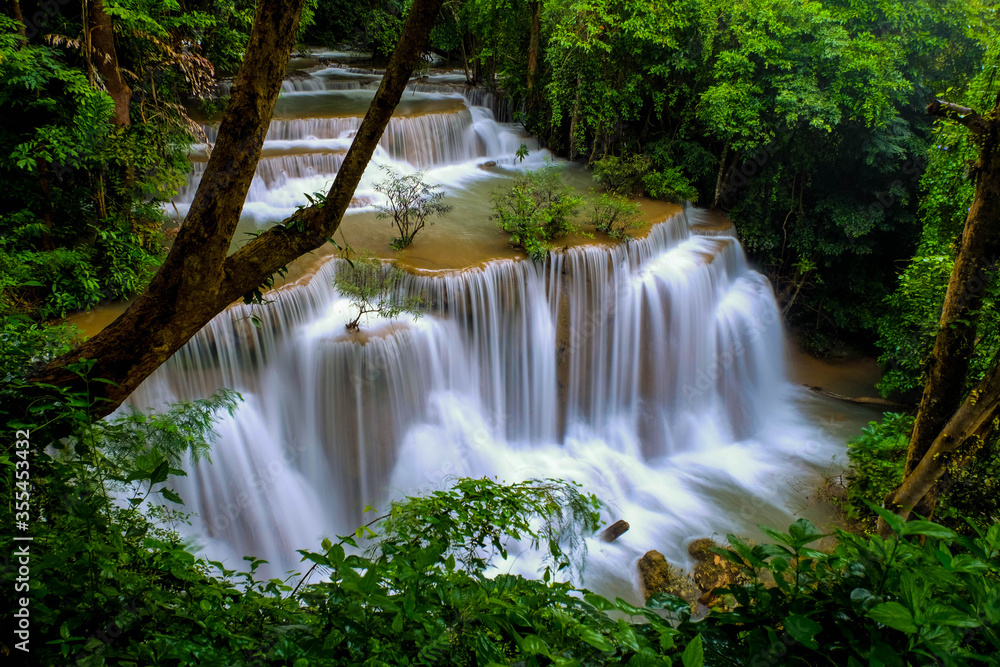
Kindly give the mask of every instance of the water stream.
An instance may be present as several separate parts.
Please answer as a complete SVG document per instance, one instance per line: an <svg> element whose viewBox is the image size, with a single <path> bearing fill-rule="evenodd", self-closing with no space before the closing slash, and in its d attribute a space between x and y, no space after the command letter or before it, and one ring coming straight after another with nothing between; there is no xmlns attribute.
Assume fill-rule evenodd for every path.
<svg viewBox="0 0 1000 667"><path fill-rule="evenodd" d="M447 485L452 476L488 476L510 481L546 476L576 481L606 502L608 522L624 517L633 528L612 545L592 539L584 584L634 600L639 597L634 562L651 547L684 566L688 540L727 532L753 533L755 524L786 525L841 447L809 409L805 390L787 379L785 341L771 286L748 266L732 230L697 211L646 206L652 225L644 237L627 245L579 245L556 253L543 265L517 259L488 218L487 194L516 170L540 166L545 153L513 125L496 122L497 101L442 77L412 87L383 139L343 226L355 244L387 243L390 231L368 209L383 165L406 171L422 169L457 202L457 213L428 230L403 261L414 268L401 289L424 296L430 308L421 319L362 320L362 335L347 333L350 305L330 285L337 260L316 260L305 278L272 293L267 307L234 306L219 316L136 392L131 403L144 406L208 395L220 386L238 390L245 398L235 418L222 418L211 464L196 465L177 488L196 517L189 533L232 568L248 553L270 560L270 575L301 569L295 548L315 548L322 537L354 530L366 505L384 506L389 498ZM328 69L288 81L247 202L244 228L251 230L282 218L333 178L378 76ZM526 554L499 567L531 575L537 562ZM175 202L183 214L201 172ZM511 157L523 142L534 150L523 165ZM479 168L485 160L499 163L496 169ZM582 185L586 172L570 171Z"/></svg>

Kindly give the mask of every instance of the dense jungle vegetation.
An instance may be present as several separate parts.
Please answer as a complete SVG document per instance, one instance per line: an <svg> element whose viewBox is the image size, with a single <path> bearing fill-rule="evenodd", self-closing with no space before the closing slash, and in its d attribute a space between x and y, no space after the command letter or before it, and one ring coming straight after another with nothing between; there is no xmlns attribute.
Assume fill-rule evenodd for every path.
<svg viewBox="0 0 1000 667"><path fill-rule="evenodd" d="M998 505L1000 386L996 261L1000 236L1000 10L987 0L588 0L295 0L83 0L4 1L0 29L0 419L3 423L4 526L29 518L35 530L29 546L2 535L5 600L30 597L30 652L21 652L15 603L0 609L3 658L43 665L700 665L995 665L1000 647L1000 512ZM586 562L580 536L596 530L600 501L557 479L506 486L485 480L457 479L452 489L396 503L355 534L303 549L303 572L264 582L252 554L243 573L198 558L174 530L185 518L162 501L183 502L170 485L187 457L210 457L214 415L239 403L233 393L175 406L163 414L130 413L102 421L141 380L224 306L259 289L279 268L331 237L403 87L429 50L465 72L468 83L500 91L519 108L517 119L557 154L587 163L609 192L719 207L731 216L750 258L770 277L785 315L808 347L825 352L847 345L878 356L886 371L882 389L916 403L915 415L890 415L851 442L844 529L828 540L807 520L767 532L773 543L752 545L733 535L716 553L733 567L707 618L694 618L690 601L667 591L653 595L643 609L577 589L564 581ZM227 258L230 238L250 179L290 51L307 45L367 50L387 73L383 107L361 131L330 193ZM213 192L191 210L180 233L163 213L191 167L186 155L201 131L191 117L227 107L245 120L222 130L216 150L232 157L225 173L204 177ZM140 295L132 316L87 343L61 321L72 312ZM548 556L539 579L487 575L513 539L532 544ZM218 78L243 76L231 99L217 95ZM30 590L20 580L23 549L30 549Z"/></svg>

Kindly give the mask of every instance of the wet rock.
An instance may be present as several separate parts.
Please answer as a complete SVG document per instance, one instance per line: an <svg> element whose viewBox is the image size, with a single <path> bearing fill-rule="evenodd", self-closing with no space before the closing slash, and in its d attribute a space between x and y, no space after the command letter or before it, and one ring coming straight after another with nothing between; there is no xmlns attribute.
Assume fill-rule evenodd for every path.
<svg viewBox="0 0 1000 667"><path fill-rule="evenodd" d="M693 580L701 592L698 602L707 607L721 601L719 596L713 593L714 589L722 588L735 584L747 583L749 579L737 566L711 550L719 546L712 539L704 538L691 542L688 547L688 552L695 561L693 572Z"/></svg>
<svg viewBox="0 0 1000 667"><path fill-rule="evenodd" d="M683 571L670 565L661 553L650 549L638 562L638 569L640 577L643 599L647 601L656 593L667 593L675 595L689 601L693 601L697 597L699 592L694 583Z"/></svg>
<svg viewBox="0 0 1000 667"><path fill-rule="evenodd" d="M495 169L498 168L498 163L495 161L488 161L478 165L477 164L478 168L485 170Z"/></svg>
<svg viewBox="0 0 1000 667"><path fill-rule="evenodd" d="M614 541L619 537L630 529L630 524L624 520L619 520L601 532L601 539L605 542L609 543Z"/></svg>

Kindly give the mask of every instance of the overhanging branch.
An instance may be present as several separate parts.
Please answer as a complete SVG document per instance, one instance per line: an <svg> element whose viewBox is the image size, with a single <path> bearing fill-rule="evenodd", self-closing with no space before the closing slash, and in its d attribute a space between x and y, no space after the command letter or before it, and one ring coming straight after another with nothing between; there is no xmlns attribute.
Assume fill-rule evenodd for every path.
<svg viewBox="0 0 1000 667"><path fill-rule="evenodd" d="M926 106L928 114L944 118L955 121L963 125L975 134L980 135L986 133L988 126L987 122L973 109L942 100L936 99Z"/></svg>

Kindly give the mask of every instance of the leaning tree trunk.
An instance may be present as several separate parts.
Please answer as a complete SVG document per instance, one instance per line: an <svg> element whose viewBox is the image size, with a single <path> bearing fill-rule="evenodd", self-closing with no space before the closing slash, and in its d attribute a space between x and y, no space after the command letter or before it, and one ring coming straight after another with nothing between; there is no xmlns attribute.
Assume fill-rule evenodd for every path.
<svg viewBox="0 0 1000 667"><path fill-rule="evenodd" d="M323 245L337 229L363 173L408 82L439 11L442 0L414 0L400 40L376 94L323 205L304 208L251 241L231 256L226 257L252 180L297 31L304 1L263 0L259 5L246 53L220 126L219 135L187 217L170 252L147 289L118 319L72 352L58 358L30 378L35 383L91 392L93 417L108 415L147 377L223 309L256 288L287 263ZM90 377L106 380L89 386L69 368L81 359L96 359Z"/></svg>
<svg viewBox="0 0 1000 667"><path fill-rule="evenodd" d="M934 347L908 451L903 485L886 497L885 506L906 515L915 510L927 516L932 515L937 495L933 483L924 490L926 480L939 478L952 455L936 460L934 450L942 448L941 441L943 437L959 451L963 441L951 442L960 435L952 430L954 420L966 407L962 401L970 360L974 352L978 313L983 303L986 286L981 274L987 263L995 260L1000 244L1000 109L999 98L995 109L984 118L971 109L940 101L927 105L929 113L958 121L970 129L980 149L980 157L972 173L976 183L975 199L968 213L946 294ZM924 489L921 495L915 497L913 489ZM886 526L880 520L879 531L886 532ZM982 409L993 409L993 405L982 405ZM975 392L969 396L976 400Z"/></svg>
<svg viewBox="0 0 1000 667"><path fill-rule="evenodd" d="M977 386L939 432L921 460L911 473L907 474L900 486L891 495L894 511L905 520L911 515L911 508L918 507L921 500L934 493L939 483L952 465L962 465L970 460L983 444L984 434L993 429L992 423L1000 414L1000 365L995 364L988 375ZM877 531L886 538L892 531L880 517Z"/></svg>
<svg viewBox="0 0 1000 667"><path fill-rule="evenodd" d="M115 105L113 121L117 126L128 126L130 122L130 106L132 91L124 81L119 66L114 41L113 27L110 16L104 11L103 0L87 0L86 6L87 14L86 28L88 32L90 49L91 62L103 79L105 86Z"/></svg>

